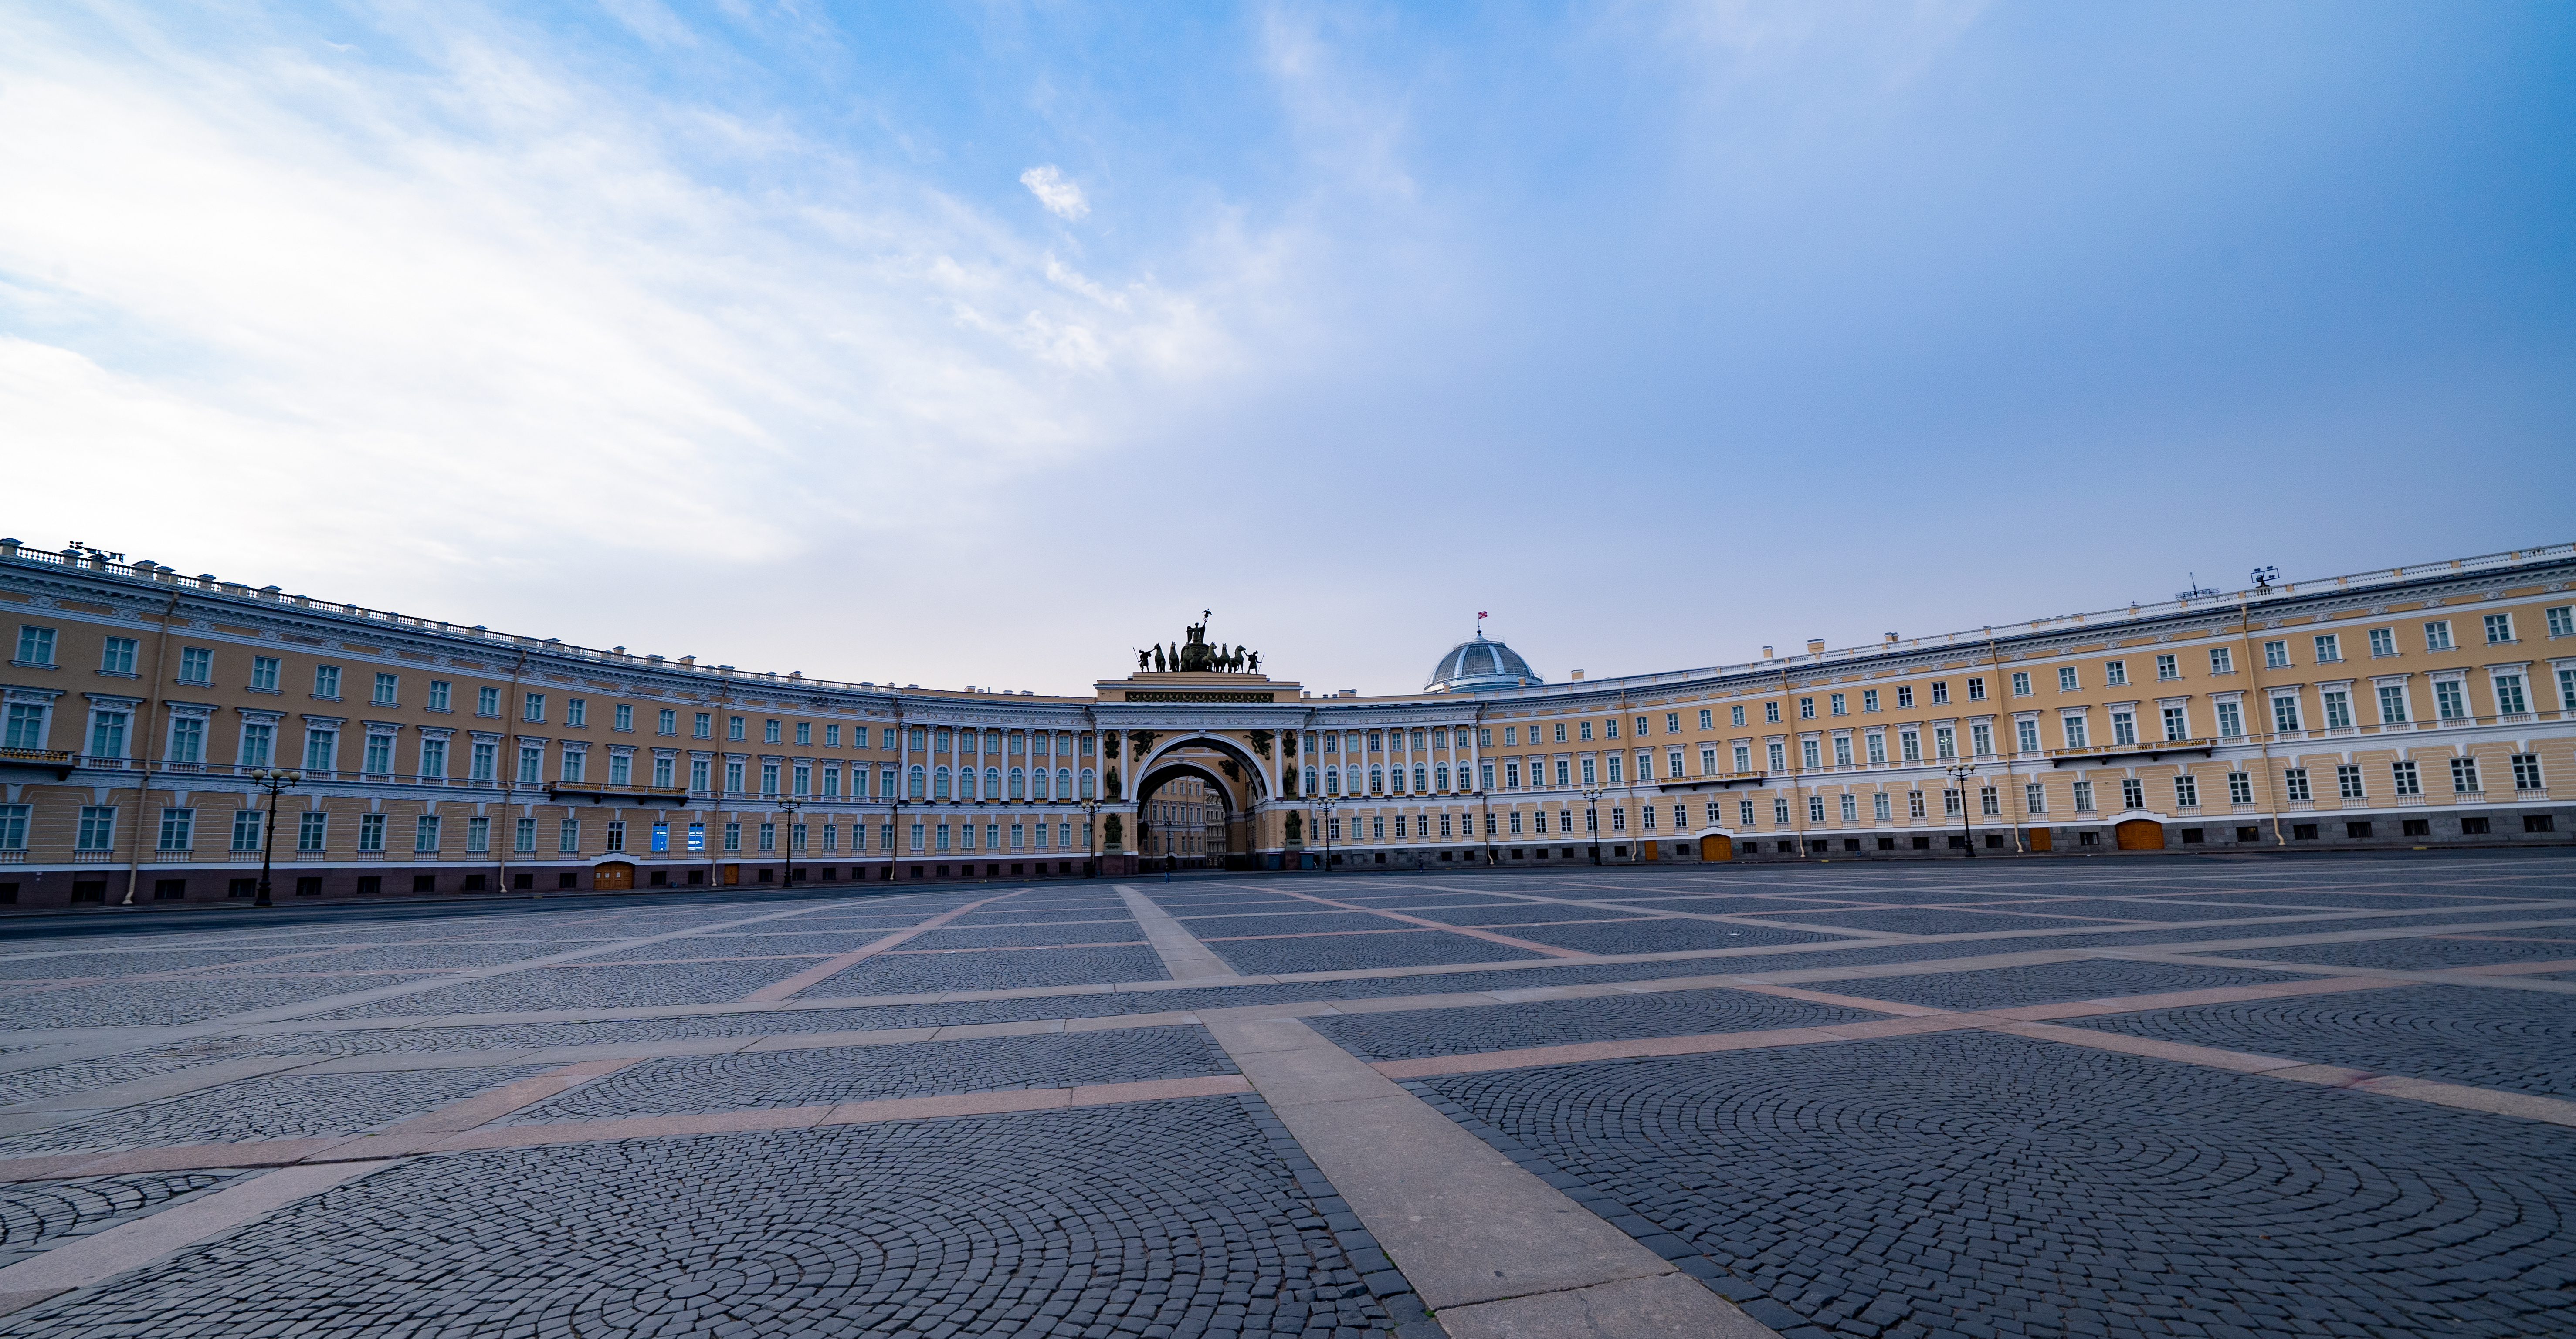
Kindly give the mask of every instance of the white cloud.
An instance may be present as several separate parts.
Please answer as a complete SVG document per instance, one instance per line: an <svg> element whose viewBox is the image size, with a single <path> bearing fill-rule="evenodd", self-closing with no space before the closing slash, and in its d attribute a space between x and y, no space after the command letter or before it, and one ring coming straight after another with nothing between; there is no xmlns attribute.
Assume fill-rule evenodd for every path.
<svg viewBox="0 0 2576 1339"><path fill-rule="evenodd" d="M1021 174L1019 180L1051 212L1069 221L1078 221L1091 212L1079 185L1063 176L1059 168L1051 164L1031 168Z"/></svg>

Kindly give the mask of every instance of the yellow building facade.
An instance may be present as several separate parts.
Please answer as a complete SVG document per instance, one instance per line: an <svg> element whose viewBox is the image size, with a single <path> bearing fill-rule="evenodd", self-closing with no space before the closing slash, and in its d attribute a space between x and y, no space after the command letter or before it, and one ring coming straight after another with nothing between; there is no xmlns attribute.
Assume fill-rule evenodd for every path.
<svg viewBox="0 0 2576 1339"><path fill-rule="evenodd" d="M1480 638L1450 649L1415 694L1320 696L1258 671L1259 658L1189 639L1074 698L836 681L586 648L246 586L92 550L42 550L0 540L0 634L10 638L0 770L0 901L22 907L249 898L266 863L277 899L1086 876L1132 872L1139 817L1182 812L1196 856L1242 868L1561 867L1563 863L1762 861L2565 844L2576 814L2551 791L2576 763L2576 545L2554 545L1982 628L1648 675L1549 683L1510 648ZM271 802L258 772L296 773Z"/></svg>

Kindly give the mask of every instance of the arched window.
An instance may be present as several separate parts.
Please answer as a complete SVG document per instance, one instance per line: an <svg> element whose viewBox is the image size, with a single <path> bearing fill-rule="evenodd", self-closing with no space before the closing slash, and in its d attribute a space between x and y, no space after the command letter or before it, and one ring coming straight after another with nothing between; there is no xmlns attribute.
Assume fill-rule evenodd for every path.
<svg viewBox="0 0 2576 1339"><path fill-rule="evenodd" d="M1413 770L1413 790L1418 793L1426 790L1427 769L1421 766L1416 766Z"/></svg>
<svg viewBox="0 0 2576 1339"><path fill-rule="evenodd" d="M1049 773L1045 767L1038 767L1032 770L1032 789L1031 798L1042 801L1050 798Z"/></svg>
<svg viewBox="0 0 2576 1339"><path fill-rule="evenodd" d="M1010 785L1008 798L1015 801L1027 798L1024 770L1015 766L1010 772Z"/></svg>
<svg viewBox="0 0 2576 1339"><path fill-rule="evenodd" d="M934 776L934 798L944 800L950 798L950 769L944 766L936 768Z"/></svg>
<svg viewBox="0 0 2576 1339"><path fill-rule="evenodd" d="M983 798L989 800L998 800L1003 798L1002 775L998 766L985 769Z"/></svg>
<svg viewBox="0 0 2576 1339"><path fill-rule="evenodd" d="M1330 769L1325 773L1326 787L1326 793L1337 795L1341 793L1340 778L1340 769Z"/></svg>
<svg viewBox="0 0 2576 1339"><path fill-rule="evenodd" d="M1080 775L1080 798L1087 800L1094 798L1095 794L1095 775L1093 769L1085 768Z"/></svg>
<svg viewBox="0 0 2576 1339"><path fill-rule="evenodd" d="M1310 795L1315 793L1317 784L1317 770L1310 766L1304 769L1304 789Z"/></svg>
<svg viewBox="0 0 2576 1339"><path fill-rule="evenodd" d="M925 798L925 769L919 765L915 765L910 768L908 795L910 799L919 800Z"/></svg>
<svg viewBox="0 0 2576 1339"><path fill-rule="evenodd" d="M1380 793L1384 790L1383 779L1383 767L1373 766L1369 770L1369 777L1370 793Z"/></svg>
<svg viewBox="0 0 2576 1339"><path fill-rule="evenodd" d="M1392 769L1391 782L1392 793L1399 794L1405 793L1405 771L1403 766L1399 764Z"/></svg>
<svg viewBox="0 0 2576 1339"><path fill-rule="evenodd" d="M1061 800L1069 800L1074 798L1072 772L1067 768L1058 768L1056 774L1056 797ZM1084 794L1088 795L1088 783L1086 779Z"/></svg>

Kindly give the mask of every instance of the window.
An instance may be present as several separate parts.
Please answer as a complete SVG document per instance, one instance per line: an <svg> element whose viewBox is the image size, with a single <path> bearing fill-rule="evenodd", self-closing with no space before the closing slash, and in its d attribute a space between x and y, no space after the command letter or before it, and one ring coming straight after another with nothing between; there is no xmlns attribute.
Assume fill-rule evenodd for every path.
<svg viewBox="0 0 2576 1339"><path fill-rule="evenodd" d="M488 853L490 847L490 818L475 816L467 819L466 851L470 854Z"/></svg>
<svg viewBox="0 0 2576 1339"><path fill-rule="evenodd" d="M386 816L380 813L361 814L357 850L364 852L382 852L385 848Z"/></svg>
<svg viewBox="0 0 2576 1339"><path fill-rule="evenodd" d="M2105 663L2105 684L2115 686L2128 684L2125 660L2110 660Z"/></svg>
<svg viewBox="0 0 2576 1339"><path fill-rule="evenodd" d="M2360 765L2343 764L2336 767L2336 773L2339 797L2345 799L2367 799Z"/></svg>
<svg viewBox="0 0 2576 1339"><path fill-rule="evenodd" d="M2379 715L2381 723L2405 723L2408 719L2405 693L2402 685L2381 685L2377 690Z"/></svg>
<svg viewBox="0 0 2576 1339"><path fill-rule="evenodd" d="M2465 719L2469 716L2463 683L2455 680L2440 680L2433 684L2437 706L2437 717L2444 720Z"/></svg>
<svg viewBox="0 0 2576 1339"><path fill-rule="evenodd" d="M779 787L779 764L772 762L764 762L761 767L761 793L765 795L777 795ZM971 769L965 774L971 779Z"/></svg>
<svg viewBox="0 0 2576 1339"><path fill-rule="evenodd" d="M706 712L696 712L693 717L692 736L701 739L711 739L713 735L713 714Z"/></svg>
<svg viewBox="0 0 2576 1339"><path fill-rule="evenodd" d="M1951 788L1943 790L1943 813L1947 816L1955 816L1964 813L1964 799L1961 791L1955 788Z"/></svg>
<svg viewBox="0 0 2576 1339"><path fill-rule="evenodd" d="M1913 819L1927 818L1926 799L1924 792L1918 791L1911 791L1908 798L1909 810L1909 817Z"/></svg>
<svg viewBox="0 0 2576 1339"><path fill-rule="evenodd" d="M2374 658L2398 655L2395 645L2393 628L2370 629L2368 633L2370 653Z"/></svg>
<svg viewBox="0 0 2576 1339"><path fill-rule="evenodd" d="M96 710L93 712L89 753L93 756L105 758L120 758L125 756L125 746L130 714L122 711Z"/></svg>
<svg viewBox="0 0 2576 1339"><path fill-rule="evenodd" d="M745 717L736 715L727 717L727 740L736 742L745 741L747 722ZM943 736L947 733L942 731Z"/></svg>
<svg viewBox="0 0 2576 1339"><path fill-rule="evenodd" d="M1949 726L1935 726L1935 757L1939 760L1956 758L1955 736L1954 729Z"/></svg>
<svg viewBox="0 0 2576 1339"><path fill-rule="evenodd" d="M394 744L394 736L372 732L366 735L362 759L362 772L373 775L386 775L392 772L391 762Z"/></svg>
<svg viewBox="0 0 2576 1339"><path fill-rule="evenodd" d="M666 755L657 755L654 760L652 784L658 788L673 788L675 783L676 758Z"/></svg>
<svg viewBox="0 0 2576 1339"><path fill-rule="evenodd" d="M1853 759L1850 736L1839 735L1834 738L1834 749L1835 763L1837 767L1849 767L1853 765Z"/></svg>
<svg viewBox="0 0 2576 1339"><path fill-rule="evenodd" d="M444 779L447 773L447 740L443 738L426 738L422 741L419 775L425 778Z"/></svg>
<svg viewBox="0 0 2576 1339"><path fill-rule="evenodd" d="M1912 685L1900 685L1897 689L1897 707L1902 708L1912 708L1915 704L1915 694Z"/></svg>
<svg viewBox="0 0 2576 1339"><path fill-rule="evenodd" d="M1900 760L1907 762L1921 761L1920 732L1912 729L1900 730Z"/></svg>
<svg viewBox="0 0 2576 1339"><path fill-rule="evenodd" d="M451 710L452 682L432 679L427 688L426 708L431 711L446 712Z"/></svg>
<svg viewBox="0 0 2576 1339"><path fill-rule="evenodd" d="M193 808L163 808L161 812L158 849L164 851L185 851L193 848Z"/></svg>
<svg viewBox="0 0 2576 1339"><path fill-rule="evenodd" d="M2237 738L2245 735L2240 704L2233 702L2220 702L2215 705L2220 737Z"/></svg>
<svg viewBox="0 0 2576 1339"><path fill-rule="evenodd" d="M2229 772L2227 776L2230 803L2237 805L2250 805L2253 801L2250 783L2250 774L2243 772Z"/></svg>
<svg viewBox="0 0 2576 1339"><path fill-rule="evenodd" d="M1713 715L1711 709L1699 709L1698 714L1698 729L1705 730L1713 728Z"/></svg>
<svg viewBox="0 0 2576 1339"><path fill-rule="evenodd" d="M623 732L631 732L633 728L633 717L634 709L631 704L616 704L613 708L612 729Z"/></svg>
<svg viewBox="0 0 2576 1339"><path fill-rule="evenodd" d="M2198 804L2196 778L2187 773L2174 777L2174 785L2177 807L2196 808Z"/></svg>
<svg viewBox="0 0 2576 1339"><path fill-rule="evenodd" d="M609 780L611 784L620 786L630 784L632 779L631 770L632 760L631 755L623 753L612 753L610 757L610 773Z"/></svg>
<svg viewBox="0 0 2576 1339"><path fill-rule="evenodd" d="M2353 722L2349 692L2342 690L2327 690L2320 693L2326 728L2339 729L2352 727Z"/></svg>
<svg viewBox="0 0 2576 1339"><path fill-rule="evenodd" d="M235 812L232 826L230 846L233 851L260 850L264 834L264 813L255 809L242 809ZM0 840L0 846L6 846L5 840Z"/></svg>
<svg viewBox="0 0 2576 1339"><path fill-rule="evenodd" d="M2209 650L2210 671L2214 675L2233 674L2232 647L2216 647Z"/></svg>
<svg viewBox="0 0 2576 1339"><path fill-rule="evenodd" d="M662 736L677 736L677 712L673 709L664 708L657 711L656 734Z"/></svg>
<svg viewBox="0 0 2576 1339"><path fill-rule="evenodd" d="M212 679L212 650L207 648L184 648L178 674L178 682L201 685L210 684Z"/></svg>
<svg viewBox="0 0 2576 1339"><path fill-rule="evenodd" d="M776 824L772 822L762 822L758 828L758 850L768 852L776 850ZM971 848L973 828L971 824L966 827Z"/></svg>
<svg viewBox="0 0 2576 1339"><path fill-rule="evenodd" d="M2138 742L2135 713L2128 711L2114 711L2111 716L2113 727L2113 744L2118 745L2134 745Z"/></svg>
<svg viewBox="0 0 2576 1339"><path fill-rule="evenodd" d="M1984 816L2000 816L2001 811L1998 788L1991 786L1980 787L1980 813Z"/></svg>
<svg viewBox="0 0 2576 1339"><path fill-rule="evenodd" d="M116 809L111 806L83 806L80 811L76 840L76 850L104 851L112 849Z"/></svg>
<svg viewBox="0 0 2576 1339"><path fill-rule="evenodd" d="M2058 688L2060 692L2070 692L2077 691L2079 684L2078 669L2073 666L2063 666L2058 669Z"/></svg>
<svg viewBox="0 0 2576 1339"><path fill-rule="evenodd" d="M1802 766L1810 770L1820 769L1822 765L1819 750L1819 741L1813 738L1802 740L1801 749Z"/></svg>
<svg viewBox="0 0 2576 1339"><path fill-rule="evenodd" d="M1785 798L1775 798L1773 820L1776 826L1786 826L1790 823L1789 808L1789 800Z"/></svg>
<svg viewBox="0 0 2576 1339"><path fill-rule="evenodd" d="M2262 644L2265 668L2285 668L2291 665L2286 640L2270 640Z"/></svg>
<svg viewBox="0 0 2576 1339"><path fill-rule="evenodd" d="M2482 791L2476 759L2469 757L2456 757L2449 760L2454 792L2462 794L2474 794Z"/></svg>
<svg viewBox="0 0 2576 1339"><path fill-rule="evenodd" d="M2072 784L2072 796L2074 809L2078 812L2092 812L2094 807L2093 784L2088 781L2077 781Z"/></svg>
<svg viewBox="0 0 2576 1339"><path fill-rule="evenodd" d="M398 676L391 673L378 673L374 676L371 703L375 705L393 705L397 704Z"/></svg>
<svg viewBox="0 0 2576 1339"><path fill-rule="evenodd" d="M1768 761L1767 770L1776 772L1786 770L1785 743L1774 741L1767 745Z"/></svg>
<svg viewBox="0 0 2576 1339"><path fill-rule="evenodd" d="M1769 723L1776 723L1782 721L1781 705L1778 701L1764 702L1765 720Z"/></svg>
<svg viewBox="0 0 2576 1339"><path fill-rule="evenodd" d="M305 760L305 770L328 773L336 769L336 729L308 728L306 735L307 746Z"/></svg>
<svg viewBox="0 0 2576 1339"><path fill-rule="evenodd" d="M765 719L764 724L763 742L770 743L781 743L781 721L774 719Z"/></svg>
<svg viewBox="0 0 2576 1339"><path fill-rule="evenodd" d="M1747 724L1745 707L1741 705L1734 705L1729 708L1731 725L1739 727Z"/></svg>
<svg viewBox="0 0 2576 1339"><path fill-rule="evenodd" d="M500 717L500 690L495 687L484 686L477 689L477 699L476 714L481 717L496 718Z"/></svg>
<svg viewBox="0 0 2576 1339"><path fill-rule="evenodd" d="M254 691L273 693L279 691L280 659L273 657L254 657L253 666L249 687Z"/></svg>
<svg viewBox="0 0 2576 1339"><path fill-rule="evenodd" d="M1740 773L1751 771L1750 750L1749 745L1734 745L1733 751L1734 771Z"/></svg>
<svg viewBox="0 0 2576 1339"><path fill-rule="evenodd" d="M577 819L565 819L560 821L558 835L558 854L576 854L581 850L580 832L581 822Z"/></svg>
<svg viewBox="0 0 2576 1339"><path fill-rule="evenodd" d="M1808 799L1808 822L1813 823L1821 823L1825 821L1825 811L1823 797L1811 795Z"/></svg>
<svg viewBox="0 0 2576 1339"><path fill-rule="evenodd" d="M2397 796L2421 795L2420 774L2416 763L2411 760L2392 763L2392 790Z"/></svg>
<svg viewBox="0 0 2576 1339"><path fill-rule="evenodd" d="M1866 758L1871 765L1882 765L1887 762L1885 733L1870 733L1865 738Z"/></svg>
<svg viewBox="0 0 2576 1339"><path fill-rule="evenodd" d="M8 707L5 746L12 749L42 749L46 733L47 707L35 704L19 703Z"/></svg>
<svg viewBox="0 0 2576 1339"><path fill-rule="evenodd" d="M2031 676L2028 672L2013 672L2010 679L2012 694L2017 697L2033 695Z"/></svg>
<svg viewBox="0 0 2576 1339"><path fill-rule="evenodd" d="M2293 801L2307 801L2313 798L2310 790L2308 769L2302 767L2285 768L2283 780L2286 799Z"/></svg>
<svg viewBox="0 0 2576 1339"><path fill-rule="evenodd" d="M1848 714L1846 694L1840 693L1830 694L1829 703L1829 710L1831 715L1840 716Z"/></svg>
<svg viewBox="0 0 2576 1339"><path fill-rule="evenodd" d="M1591 741L1594 737L1592 722L1587 720L1579 723L1579 740L1584 741ZM1375 732L1371 732L1371 751L1376 751ZM1563 726L1558 727L1561 734Z"/></svg>
<svg viewBox="0 0 2576 1339"><path fill-rule="evenodd" d="M1873 820L1879 822L1891 822L1891 797L1883 791L1872 794ZM1712 824L1716 818L1712 813Z"/></svg>
<svg viewBox="0 0 2576 1339"><path fill-rule="evenodd" d="M104 639L100 667L102 673L133 677L136 651L138 644L136 639L110 637Z"/></svg>
<svg viewBox="0 0 2576 1339"><path fill-rule="evenodd" d="M1945 704L1950 700L1946 681L1936 681L1931 684L1931 702L1936 705Z"/></svg>
<svg viewBox="0 0 2576 1339"><path fill-rule="evenodd" d="M496 779L498 744L493 742L477 741L471 745L469 780L490 781Z"/></svg>
<svg viewBox="0 0 2576 1339"><path fill-rule="evenodd" d="M20 626L15 661L22 666L54 665L54 653L57 635L57 629L25 625Z"/></svg>
<svg viewBox="0 0 2576 1339"><path fill-rule="evenodd" d="M517 782L522 785L536 785L542 781L542 748L535 745L523 745L519 751Z"/></svg>
<svg viewBox="0 0 2576 1339"><path fill-rule="evenodd" d="M2423 627L2427 651L2440 651L2453 649L2450 623L2446 620L2424 622Z"/></svg>
<svg viewBox="0 0 2576 1339"><path fill-rule="evenodd" d="M167 760L174 763L199 763L203 761L203 738L205 722L200 718L176 717L171 720L166 755Z"/></svg>
<svg viewBox="0 0 2576 1339"><path fill-rule="evenodd" d="M2576 606L2558 606L2546 610L2545 615L2548 632L2552 638L2576 635Z"/></svg>
<svg viewBox="0 0 2576 1339"><path fill-rule="evenodd" d="M2518 791L2539 790L2544 788L2539 758L2534 754L2516 754L2511 757L2515 787Z"/></svg>
<svg viewBox="0 0 2576 1339"><path fill-rule="evenodd" d="M298 815L298 826L296 840L296 850L303 852L318 852L326 849L327 829L327 814L315 811L306 811Z"/></svg>
<svg viewBox="0 0 2576 1339"><path fill-rule="evenodd" d="M2302 730L2299 698L2293 696L2279 696L2272 699L2273 724L2277 732L2296 732Z"/></svg>
<svg viewBox="0 0 2576 1339"><path fill-rule="evenodd" d="M1874 689L1863 690L1862 697L1862 710L1865 714L1878 712L1880 708L1880 695L1878 690Z"/></svg>
<svg viewBox="0 0 2576 1339"><path fill-rule="evenodd" d="M514 821L513 848L515 852L533 854L536 850L537 819L531 817L521 817Z"/></svg>
<svg viewBox="0 0 2576 1339"><path fill-rule="evenodd" d="M2489 645L2513 642L2512 615L2508 612L2484 615L2483 624L2486 640Z"/></svg>
<svg viewBox="0 0 2576 1339"><path fill-rule="evenodd" d="M543 723L546 719L546 699L544 693L524 693L522 720L529 723Z"/></svg>
<svg viewBox="0 0 2576 1339"><path fill-rule="evenodd" d="M439 850L441 842L441 818L435 815L416 816L413 850L419 853L433 853Z"/></svg>
<svg viewBox="0 0 2576 1339"><path fill-rule="evenodd" d="M1991 725L1984 723L1977 723L1971 725L1971 749L1975 757L1990 757L1994 752Z"/></svg>
<svg viewBox="0 0 2576 1339"><path fill-rule="evenodd" d="M2320 664L2333 663L2342 660L2340 648L2339 633L2314 636L2313 641L2316 662Z"/></svg>
<svg viewBox="0 0 2576 1339"><path fill-rule="evenodd" d="M2518 674L2497 674L2492 677L2491 687L2494 694L2498 713L2506 715L2522 714L2529 710L2524 692L2523 677Z"/></svg>
<svg viewBox="0 0 2576 1339"><path fill-rule="evenodd" d="M2080 749L2089 747L2088 726L2087 717L2081 713L2063 716L2061 722L2066 748Z"/></svg>

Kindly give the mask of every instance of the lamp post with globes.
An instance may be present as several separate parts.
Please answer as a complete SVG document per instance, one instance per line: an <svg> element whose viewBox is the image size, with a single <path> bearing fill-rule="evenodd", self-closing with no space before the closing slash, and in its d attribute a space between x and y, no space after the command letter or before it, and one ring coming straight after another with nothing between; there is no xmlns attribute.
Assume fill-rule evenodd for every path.
<svg viewBox="0 0 2576 1339"><path fill-rule="evenodd" d="M1099 840L1097 828L1097 816L1100 805L1098 798L1083 799L1079 805L1086 814L1085 829L1087 851L1086 870L1096 873L1099 863Z"/></svg>
<svg viewBox="0 0 2576 1339"><path fill-rule="evenodd" d="M1962 822L1965 858L1975 858L1976 854L1969 814L1969 797L1966 781L1977 770L1972 764L1957 764L1945 769L1954 781L1954 792L1958 795Z"/></svg>
<svg viewBox="0 0 2576 1339"><path fill-rule="evenodd" d="M1593 864L1599 867L1602 863L1599 847L1600 841L1597 806L1597 801L1605 791L1597 786L1585 786L1580 791L1586 801L1586 813L1588 849Z"/></svg>
<svg viewBox="0 0 2576 1339"><path fill-rule="evenodd" d="M797 815L804 802L791 796L777 799L777 806L786 816L786 831L782 835L781 848L785 863L782 886L783 891L793 892L793 857L797 828Z"/></svg>
<svg viewBox="0 0 2576 1339"><path fill-rule="evenodd" d="M249 777L267 793L268 801L262 850L263 862L254 907L272 907L271 878L274 831L278 796L282 791L299 783L304 778L301 770L261 768L249 772Z"/></svg>
<svg viewBox="0 0 2576 1339"><path fill-rule="evenodd" d="M1327 795L1313 797L1323 815L1321 822L1324 830L1326 850L1323 871L1328 874L1333 872L1333 853L1331 814L1337 802L1334 797Z"/></svg>

